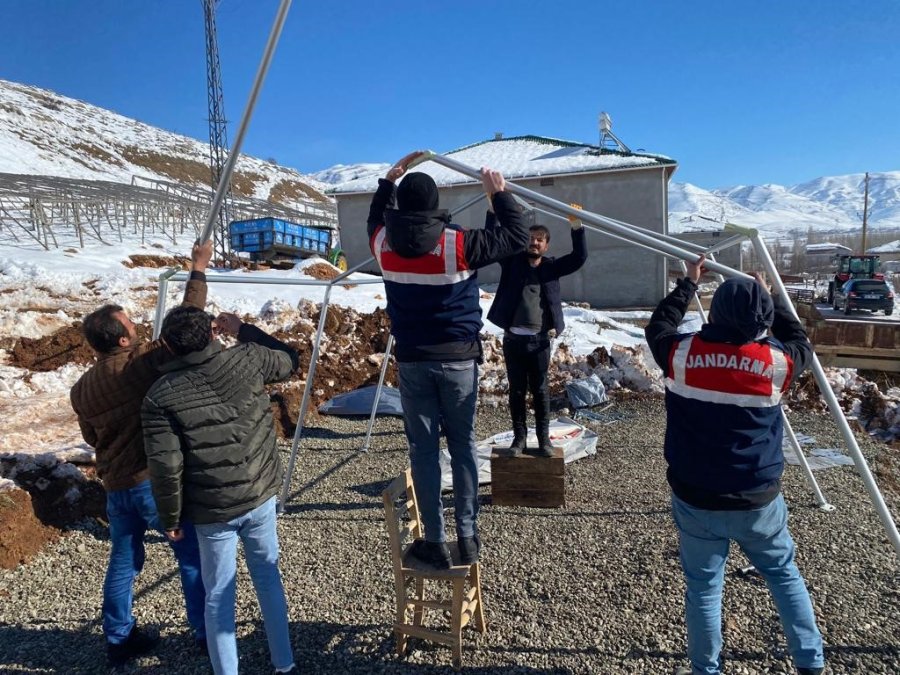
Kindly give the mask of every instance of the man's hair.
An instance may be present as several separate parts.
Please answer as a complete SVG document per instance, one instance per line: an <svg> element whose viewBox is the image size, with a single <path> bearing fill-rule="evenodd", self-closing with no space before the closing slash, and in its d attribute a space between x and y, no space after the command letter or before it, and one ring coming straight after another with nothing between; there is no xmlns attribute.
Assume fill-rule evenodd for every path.
<svg viewBox="0 0 900 675"><path fill-rule="evenodd" d="M180 306L171 310L166 316L161 329L161 337L175 354L181 356L197 351L201 351L207 347L211 339L212 318L208 313L196 307L188 306Z"/></svg>
<svg viewBox="0 0 900 675"><path fill-rule="evenodd" d="M545 240L549 243L550 239L550 232L546 226L540 225L534 225L529 228L529 232L535 233L539 233L543 234Z"/></svg>
<svg viewBox="0 0 900 675"><path fill-rule="evenodd" d="M96 351L104 354L109 353L119 346L119 338L128 336L127 330L120 320L112 315L124 311L121 306L113 304L106 304L83 318L82 331L89 345Z"/></svg>

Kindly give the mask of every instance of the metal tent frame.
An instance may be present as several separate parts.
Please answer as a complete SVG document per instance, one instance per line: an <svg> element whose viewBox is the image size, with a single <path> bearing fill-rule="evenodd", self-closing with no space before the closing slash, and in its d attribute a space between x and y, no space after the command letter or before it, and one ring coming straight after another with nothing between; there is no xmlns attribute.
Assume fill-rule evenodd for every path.
<svg viewBox="0 0 900 675"><path fill-rule="evenodd" d="M513 194L541 205L560 215L580 219L589 229L617 237L662 255L685 261L696 261L698 253L680 242L674 243L668 235L662 235L608 217L582 210L507 181L507 190ZM235 141L221 176L200 240L204 242L209 239L227 190L258 95L264 81L287 16L292 0L281 0L241 121ZM855 465L895 552L900 556L900 534L826 377L818 357L813 353L812 370L821 393L844 439ZM285 475L279 511L283 511L290 479L294 466L312 381L331 288L345 279L357 266L329 282L322 308L315 347L297 425L288 469ZM786 289L765 246L756 230L728 225L727 229L750 240L778 293L787 298ZM477 169L432 151L426 151L409 166L430 160L477 180L481 177ZM707 268L726 277L752 278L748 275L709 259ZM165 307L165 294L162 287L174 274L166 273L160 277L161 292L157 308L157 319ZM375 414L373 410L366 442L366 448ZM232 283L246 283L246 279L229 278ZM381 386L372 405L377 406ZM274 283L270 279L254 283ZM154 332L162 326L159 319ZM386 357L381 368L386 369ZM796 318L796 311L789 305Z"/></svg>

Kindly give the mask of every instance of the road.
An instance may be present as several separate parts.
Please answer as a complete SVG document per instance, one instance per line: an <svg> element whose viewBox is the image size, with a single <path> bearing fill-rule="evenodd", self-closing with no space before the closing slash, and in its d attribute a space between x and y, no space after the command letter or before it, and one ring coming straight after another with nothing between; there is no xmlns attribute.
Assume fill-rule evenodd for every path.
<svg viewBox="0 0 900 675"><path fill-rule="evenodd" d="M829 304L816 304L815 306L825 320L833 320L837 319L842 320L884 323L896 323L900 324L900 314L895 305L895 310L892 315L886 316L882 311L874 312L867 310L853 310L850 315L845 315L842 310L834 310Z"/></svg>

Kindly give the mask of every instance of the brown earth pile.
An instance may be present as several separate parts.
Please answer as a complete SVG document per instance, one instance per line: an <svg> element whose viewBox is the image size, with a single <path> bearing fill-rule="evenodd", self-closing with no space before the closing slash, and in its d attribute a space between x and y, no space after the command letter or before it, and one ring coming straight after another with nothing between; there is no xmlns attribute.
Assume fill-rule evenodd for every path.
<svg viewBox="0 0 900 675"><path fill-rule="evenodd" d="M9 363L14 366L37 372L45 372L55 370L69 363L88 365L94 362L95 354L84 338L81 329L81 322L74 322L70 325L61 328L49 335L39 338L20 337L16 340L10 352ZM148 340L153 329L147 324L140 324L135 326L139 339Z"/></svg>
<svg viewBox="0 0 900 675"><path fill-rule="evenodd" d="M11 569L27 562L39 552L46 544L57 540L60 535L59 530L43 525L33 512L31 496L25 490L13 489L0 492L0 568Z"/></svg>
<svg viewBox="0 0 900 675"><path fill-rule="evenodd" d="M342 271L327 263L316 263L303 269L304 273L314 278L321 280L330 280L336 278Z"/></svg>

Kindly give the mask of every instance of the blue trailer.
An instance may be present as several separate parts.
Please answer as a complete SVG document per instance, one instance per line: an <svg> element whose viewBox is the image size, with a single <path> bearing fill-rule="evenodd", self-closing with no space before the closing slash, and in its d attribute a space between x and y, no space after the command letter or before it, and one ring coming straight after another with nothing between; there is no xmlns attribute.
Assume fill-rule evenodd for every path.
<svg viewBox="0 0 900 675"><path fill-rule="evenodd" d="M229 234L232 251L249 253L252 260L264 260L271 261L295 258L305 258L315 255L320 256L343 271L347 270L347 259L336 240L337 230L269 217L246 220L232 221L229 225Z"/></svg>

